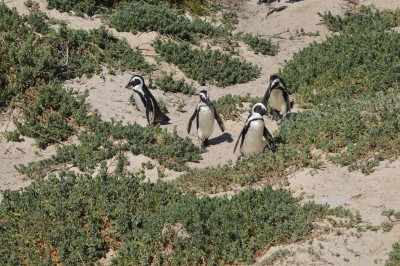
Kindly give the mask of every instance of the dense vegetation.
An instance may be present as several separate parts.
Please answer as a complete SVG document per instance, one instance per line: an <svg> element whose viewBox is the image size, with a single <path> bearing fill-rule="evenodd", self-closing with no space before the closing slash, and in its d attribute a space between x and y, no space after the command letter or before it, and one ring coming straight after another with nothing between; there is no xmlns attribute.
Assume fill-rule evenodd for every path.
<svg viewBox="0 0 400 266"><path fill-rule="evenodd" d="M282 71L282 75L293 91L297 93L300 102L305 105L329 104L333 101L350 98L355 99L362 96L364 92L379 91L386 91L397 86L397 82L400 78L400 56L398 52L400 47L400 34L389 29L400 24L400 10L391 12L381 12L375 11L370 7L363 7L358 15L352 15L343 19L327 14L323 15L324 21L331 29L341 28L341 34L330 37L324 42L319 44L314 43L295 55L285 66Z"/></svg>
<svg viewBox="0 0 400 266"><path fill-rule="evenodd" d="M393 244L393 250L389 253L389 257L385 264L385 266L393 266L400 265L400 242L395 242L397 243Z"/></svg>
<svg viewBox="0 0 400 266"><path fill-rule="evenodd" d="M114 8L126 2L139 2L144 3L150 5L163 6L172 8L177 9L187 9L192 13L198 15L203 15L208 13L215 8L210 1L206 0L139 0L98 0L94 1L64 0L48 0L48 8L55 8L62 12L68 12L73 11L80 15L86 14L90 16L95 14L106 13L111 9L109 8Z"/></svg>
<svg viewBox="0 0 400 266"><path fill-rule="evenodd" d="M336 18L329 14L323 15L324 21L333 29L341 29L340 35L331 36L324 42L319 44L315 43L306 48L294 56L283 69L281 73L285 80L297 94L299 102L304 106L315 107L310 111L303 112L283 125L280 131L280 136L284 142L298 143L302 146L314 147L334 154L327 158L342 165L349 165L350 169L359 169L368 174L380 160L397 158L399 156L400 140L396 133L399 129L398 119L399 109L399 92L398 81L400 77L400 56L398 52L400 48L400 33L390 30L391 26L400 25L400 11L384 12L373 11L371 7L361 8L359 14L343 18ZM365 25L374 24L373 30Z"/></svg>
<svg viewBox="0 0 400 266"><path fill-rule="evenodd" d="M249 105L252 106L251 103L261 102L261 99L257 99L250 96L250 94L246 94L245 96L227 94L213 101L213 103L219 114L226 120L237 120L241 113L248 112L252 107L245 108L246 103L250 103Z"/></svg>
<svg viewBox="0 0 400 266"><path fill-rule="evenodd" d="M139 31L156 31L163 35L167 35L191 42L196 42L200 39L206 37L219 37L226 36L228 33L221 27L213 26L211 23L205 22L199 18L195 18L192 20L183 15L179 15L172 10L166 7L154 5L147 5L140 2L133 2L128 5L124 5L118 8L110 20L110 25L120 31L131 32L135 34Z"/></svg>
<svg viewBox="0 0 400 266"><path fill-rule="evenodd" d="M0 207L0 243L4 248L0 250L0 264L79 264L94 263L111 249L119 249L114 262L121 264L231 264L252 263L256 252L274 245L294 242L310 236L314 230L313 222L332 214L354 218L349 212L311 203L302 205L286 190L266 188L241 192L230 198L200 198L188 190L206 193L223 191L256 184L269 185L280 183L292 172L302 167L320 167L320 160L311 152L314 148L328 152L328 160L369 173L380 160L398 158L400 149L399 126L399 50L400 36L389 28L400 24L398 12L377 12L369 8L362 8L360 13L341 18L327 14L321 15L329 28L341 33L320 44L314 44L295 55L280 73L304 106L315 107L284 121L275 135L278 147L276 154L268 151L247 160L214 168L190 170L172 184L149 184L143 181L142 173L133 174L125 170L128 164L127 153L142 154L157 160L163 166L177 170L188 170L186 162L199 160L199 151L188 138L184 139L157 126L141 127L136 124L123 125L116 121L106 122L84 102L86 95L75 96L63 87L61 81L102 71L137 70L146 73L153 69L138 51L132 51L127 42L116 39L103 28L90 31L72 30L61 24L53 29L44 13L34 12L24 18L0 3L0 54L2 58L0 69L0 105L10 104L21 109L21 116L14 120L17 129L4 135L10 140L21 141L21 135L34 138L41 149L53 144L58 146L56 154L48 159L16 167L20 172L40 181L20 192L6 191ZM211 83L221 86L247 82L259 76L259 68L210 47L198 49L186 42L164 41L158 39L152 44L162 59L181 68L186 75L202 84ZM127 24L137 2L119 7L111 21L122 30L153 30L194 42L204 37L229 35L235 24L234 15L225 14L225 31L195 19L195 25L165 8L142 5L158 16L162 15L174 28L165 28L149 17L135 25ZM120 1L50 1L48 5L66 11L74 10L92 15L102 8L120 6ZM224 119L235 119L245 110L242 102L258 101L250 96L227 95L214 102ZM180 80L174 80L170 74L156 77L156 85L166 91L192 94L195 90ZM258 53L276 53L277 47L252 35L244 35L244 41ZM171 232L162 234L164 224L182 224L190 237L181 237ZM400 247L395 243L387 264L396 266ZM118 162L111 175L105 163L113 158ZM204 1L167 1L186 6ZM82 174L64 171L75 166ZM77 134L77 144L65 142ZM162 1L144 1L152 5ZM366 26L373 20L373 29Z"/></svg>
<svg viewBox="0 0 400 266"><path fill-rule="evenodd" d="M200 192L213 193L232 190L236 188L255 184L272 185L281 184L290 173L302 167L313 167L317 168L319 165L317 156L312 155L308 149L298 149L294 146L281 144L278 148L277 152L274 153L268 150L261 154L253 156L249 160L239 161L235 164L228 164L214 168L198 169L193 169L182 175L175 181L176 185L186 190L195 190Z"/></svg>
<svg viewBox="0 0 400 266"><path fill-rule="evenodd" d="M250 63L243 62L237 58L233 58L231 55L223 53L219 50L213 50L209 47L198 49L192 48L188 43L169 41L165 41L158 39L152 44L155 49L166 62L175 64L189 77L196 80L202 85L209 83L224 87L225 86L240 83L245 83L259 76L260 74L260 68Z"/></svg>
<svg viewBox="0 0 400 266"><path fill-rule="evenodd" d="M64 264L71 265L93 263L105 255L109 249L120 249L115 260L118 264L140 265L159 264L216 264L249 263L254 261L254 253L264 247L281 243L288 243L302 239L311 234L314 228L312 222L331 214L352 218L351 214L340 210L330 210L327 206L310 203L302 205L288 191L281 189L273 190L269 187L257 191L249 190L239 193L230 199L204 197L200 199L193 194L180 192L170 184L163 183L157 184L143 183L137 175L129 174L119 178L106 174L107 170L104 165L95 179L90 176L63 172L60 178L54 178L34 184L20 192L6 191L0 209L1 246L0 261L1 265L20 264L36 265L41 264ZM162 234L163 228L166 223L173 225L180 223L189 235L185 239L172 231Z"/></svg>
<svg viewBox="0 0 400 266"><path fill-rule="evenodd" d="M116 39L102 27L91 31L75 30L68 29L65 25L61 25L58 30L51 28L46 16L39 12L34 12L27 16L19 16L17 12L6 7L4 3L0 3L0 20L1 40L0 53L2 60L0 67L0 104L7 102L15 96L21 97L26 90L48 82L53 79L64 80L100 72L103 66L107 65L110 69L150 71L151 67L144 59L140 51L133 51L126 41Z"/></svg>
<svg viewBox="0 0 400 266"><path fill-rule="evenodd" d="M193 94L197 91L196 90L192 85L187 84L183 78L179 79L174 79L172 73L169 74L163 73L157 77L155 81L155 85L160 89L166 92L170 92L188 94Z"/></svg>

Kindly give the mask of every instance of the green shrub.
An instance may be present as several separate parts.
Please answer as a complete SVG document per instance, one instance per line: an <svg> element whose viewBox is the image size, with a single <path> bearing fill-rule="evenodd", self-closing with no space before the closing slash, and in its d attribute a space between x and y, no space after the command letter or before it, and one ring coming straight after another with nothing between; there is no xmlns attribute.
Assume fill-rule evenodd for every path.
<svg viewBox="0 0 400 266"><path fill-rule="evenodd" d="M333 16L330 12L322 14L319 13L328 29L334 32L340 32L348 34L354 34L364 32L369 32L373 31L377 32L384 31L389 29L400 25L400 9L379 11L372 6L362 6L358 12L347 12L344 18L337 16Z"/></svg>
<svg viewBox="0 0 400 266"><path fill-rule="evenodd" d="M227 94L212 102L222 117L227 120L237 120L241 113L249 111L251 107L247 108L245 108L243 103L249 103L250 107L253 103L260 102L262 99L251 97L249 93L243 96Z"/></svg>
<svg viewBox="0 0 400 266"><path fill-rule="evenodd" d="M72 96L71 93L66 91L59 82L53 81L51 83L37 87L37 98L30 104L23 107L22 112L24 121L20 121L15 118L13 122L16 126L18 133L36 139L37 146L44 149L51 144L67 140L72 135L76 132L75 128L84 124L88 113L88 107L84 102L87 95L83 95L77 99Z"/></svg>
<svg viewBox="0 0 400 266"><path fill-rule="evenodd" d="M240 60L218 50L213 50L209 47L201 49L192 49L188 43L183 42L179 43L170 41L165 42L160 39L156 39L153 43L154 48L166 62L176 64L188 77L197 81L202 85L209 83L215 84L222 87L235 84L245 83L259 76L260 74L260 68L250 63L240 61Z"/></svg>
<svg viewBox="0 0 400 266"><path fill-rule="evenodd" d="M26 166L20 164L18 168L19 172L35 179L42 179L45 175L59 170L60 166L71 165L76 167L83 172L91 172L101 163L116 156L122 152L131 152L134 154L142 154L156 160L161 164L169 168L180 171L187 170L186 163L190 161L194 162L198 162L200 158L199 150L189 138L182 138L178 136L176 131L170 133L158 126L142 127L136 123L125 125L114 121L108 122L102 121L99 116L92 116L86 121L85 128L78 136L79 144L75 144L65 145L57 149L57 154L48 159L30 163Z"/></svg>
<svg viewBox="0 0 400 266"><path fill-rule="evenodd" d="M45 16L41 13L35 12L26 17L17 15L16 10L10 10L4 3L0 3L0 23L2 46L0 46L0 54L2 61L0 68L0 104L4 104L17 95L22 96L27 89L46 83L53 79L63 80L70 79L84 75L98 74L104 65L110 69L131 70L135 69L144 72L149 72L153 68L144 59L139 51L132 51L128 43L115 38L103 27L89 31L68 29L65 25L61 25L58 30L50 28ZM37 32L33 33L32 28Z"/></svg>
<svg viewBox="0 0 400 266"><path fill-rule="evenodd" d="M385 262L385 266L395 266L400 264L400 242L397 242L393 244L392 248L393 248L391 252L389 253L389 257L387 261Z"/></svg>
<svg viewBox="0 0 400 266"><path fill-rule="evenodd" d="M260 36L255 36L249 33L247 33L242 36L242 40L248 45L250 46L253 51L257 54L260 53L264 55L269 55L273 56L277 54L278 50L278 45L273 44L270 39L266 39L258 37Z"/></svg>
<svg viewBox="0 0 400 266"><path fill-rule="evenodd" d="M186 190L194 189L196 191L216 193L217 192L231 190L238 187L248 186L254 184L260 183L273 185L284 181L291 172L303 167L309 166L314 167L318 166L318 157L313 155L307 148L302 148L298 149L294 146L290 145L278 145L277 152L274 153L268 150L261 154L253 156L247 160L239 161L235 164L228 164L216 167L201 169L192 169L178 178L174 183L179 187Z"/></svg>
<svg viewBox="0 0 400 266"><path fill-rule="evenodd" d="M223 24L224 28L225 28L230 32L232 32L236 27L239 22L238 16L236 12L232 11L227 11L222 13L221 23Z"/></svg>
<svg viewBox="0 0 400 266"><path fill-rule="evenodd" d="M191 85L187 84L183 78L178 80L174 79L172 73L169 74L163 73L161 75L157 77L155 81L155 85L160 89L166 92L180 93L192 95L196 92L196 89Z"/></svg>
<svg viewBox="0 0 400 266"><path fill-rule="evenodd" d="M304 49L293 57L282 70L281 74L285 81L293 91L297 93L298 99L302 104L310 104L314 105L323 104L329 104L333 101L337 101L342 99L357 98L364 92L377 91L385 91L394 86L400 78L400 54L393 51L400 50L400 34L395 32L379 32L373 31L369 33L350 35L345 34L338 36L329 37L325 42L319 44L315 43Z"/></svg>
<svg viewBox="0 0 400 266"><path fill-rule="evenodd" d="M156 31L161 34L168 35L184 40L192 42L196 42L200 39L206 37L214 37L227 35L226 31L219 27L213 26L211 23L205 22L198 18L190 20L184 15L179 15L175 12L167 7L156 5L148 5L138 2L131 2L133 3L119 7L113 15L110 21L110 25L119 31L132 32L135 34L139 31Z"/></svg>
<svg viewBox="0 0 400 266"><path fill-rule="evenodd" d="M344 101L330 105L319 106L312 110L303 112L284 122L281 127L277 136L283 143L295 143L301 147L317 148L330 153L335 153L327 157L328 159L343 166L349 166L350 170L360 169L366 173L371 172L373 167L377 165L381 160L397 158L399 155L400 139L397 133L400 128L398 122L398 115L400 111L400 96L398 92L370 94L362 96L357 101L351 100Z"/></svg>
<svg viewBox="0 0 400 266"><path fill-rule="evenodd" d="M78 175L68 172L62 172L59 178L51 177L46 181L36 182L22 191L5 191L0 207L0 227L2 231L0 235L0 265L14 265L63 264L70 265L94 263L101 258L111 249L119 249L114 263L132 265L159 263L159 264L218 264L249 263L254 262L255 253L265 247L298 241L312 234L314 222L333 212L327 206L310 203L302 204L285 189L273 190L269 187L259 190L246 190L230 198L199 198L194 194L180 192L170 184L163 183L153 184L142 182L140 177L130 174L119 178L106 174L107 170L104 164L95 178L89 175ZM165 223L175 224L180 222L191 237L186 240L169 235L163 237L161 232ZM165 252L166 248L171 248L171 253Z"/></svg>
<svg viewBox="0 0 400 266"><path fill-rule="evenodd" d="M193 14L198 15L202 15L207 14L211 11L212 7L211 3L206 0L142 0L138 1L132 0L103 0L87 1L71 0L73 1L65 0L48 0L48 7L57 9L61 12L65 12L74 11L79 15L88 14L86 15L92 16L99 13L107 13L111 11L109 10L117 7L125 2L138 2L151 5L160 6L168 6L171 8L185 9L189 10Z"/></svg>

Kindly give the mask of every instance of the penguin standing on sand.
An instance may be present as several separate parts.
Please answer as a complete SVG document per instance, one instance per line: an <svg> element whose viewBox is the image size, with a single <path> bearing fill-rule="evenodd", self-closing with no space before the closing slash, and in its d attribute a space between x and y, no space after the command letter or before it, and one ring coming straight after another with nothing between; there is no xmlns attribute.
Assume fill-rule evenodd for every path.
<svg viewBox="0 0 400 266"><path fill-rule="evenodd" d="M135 102L138 108L146 117L149 124L168 122L171 119L161 111L159 106L156 100L146 85L142 76L136 74L131 77L129 82L125 88L129 89L133 89Z"/></svg>
<svg viewBox="0 0 400 266"><path fill-rule="evenodd" d="M201 90L198 94L200 98L200 101L195 110L189 121L187 131L189 134L191 129L192 122L196 117L196 123L198 138L200 142L202 151L205 151L205 146L207 146L209 138L213 132L214 128L214 120L216 120L222 132L225 130L223 121L217 112L211 101L210 101L208 92L205 90Z"/></svg>
<svg viewBox="0 0 400 266"><path fill-rule="evenodd" d="M272 108L273 116L273 120L277 121L281 121L283 117L285 117L287 113L289 113L292 106L289 97L289 92L285 83L280 77L276 75L272 75L270 78L269 85L263 99L263 105L267 106L269 99Z"/></svg>
<svg viewBox="0 0 400 266"><path fill-rule="evenodd" d="M256 103L253 107L251 113L246 122L241 132L235 145L234 152L235 152L240 140L240 154L239 158L243 157L248 158L252 154L258 154L263 152L264 148L263 141L263 137L265 138L268 144L269 149L275 150L275 144L273 138L271 134L265 126L264 121L262 116L266 114L266 107L261 103Z"/></svg>

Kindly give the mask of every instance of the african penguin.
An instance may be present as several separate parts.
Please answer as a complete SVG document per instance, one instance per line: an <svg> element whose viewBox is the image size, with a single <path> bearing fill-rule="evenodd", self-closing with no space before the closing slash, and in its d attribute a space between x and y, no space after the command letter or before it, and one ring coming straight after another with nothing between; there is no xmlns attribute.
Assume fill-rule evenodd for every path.
<svg viewBox="0 0 400 266"><path fill-rule="evenodd" d="M198 93L200 100L194 112L189 121L187 131L189 134L191 129L192 122L196 117L196 122L198 138L200 142L202 152L205 151L205 146L207 146L209 138L213 132L214 128L214 119L216 120L222 132L225 130L223 121L217 112L215 108L210 100L208 92L205 90L203 90Z"/></svg>
<svg viewBox="0 0 400 266"><path fill-rule="evenodd" d="M149 124L164 122L167 122L171 119L161 111L159 106L156 100L146 85L142 76L135 74L131 78L125 88L131 89L132 88L134 92L134 96L135 102L138 108L146 117Z"/></svg>
<svg viewBox="0 0 400 266"><path fill-rule="evenodd" d="M266 107L261 103L256 103L252 108L251 114L249 116L241 132L235 145L234 152L235 152L240 140L240 151L239 160L241 157L248 158L252 154L258 154L263 152L264 148L263 141L263 137L265 138L268 144L269 149L275 150L275 146L273 138L271 134L265 126L262 116L266 114Z"/></svg>
<svg viewBox="0 0 400 266"><path fill-rule="evenodd" d="M263 99L263 103L266 107L269 100L271 105L273 114L273 120L280 121L284 118L288 112L289 114L291 109L292 105L289 98L289 92L285 83L280 77L276 75L272 75L270 78L269 85Z"/></svg>

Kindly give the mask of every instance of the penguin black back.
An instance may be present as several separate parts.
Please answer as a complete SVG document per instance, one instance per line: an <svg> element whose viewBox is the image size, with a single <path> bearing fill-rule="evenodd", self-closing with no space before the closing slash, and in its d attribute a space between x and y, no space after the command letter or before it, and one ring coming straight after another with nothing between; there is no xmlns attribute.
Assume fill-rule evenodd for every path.
<svg viewBox="0 0 400 266"><path fill-rule="evenodd" d="M162 112L156 100L146 85L143 77L139 75L135 74L131 78L125 88L131 88L134 90L136 103L140 111L145 114L147 120L149 124L168 122L170 118Z"/></svg>

